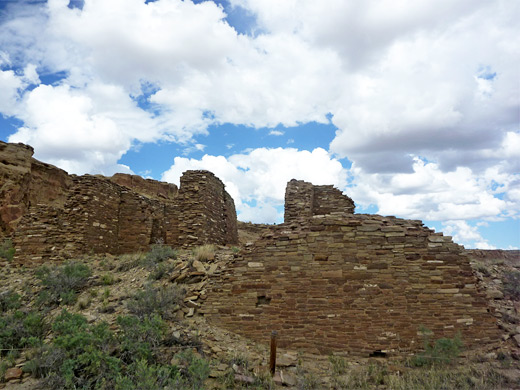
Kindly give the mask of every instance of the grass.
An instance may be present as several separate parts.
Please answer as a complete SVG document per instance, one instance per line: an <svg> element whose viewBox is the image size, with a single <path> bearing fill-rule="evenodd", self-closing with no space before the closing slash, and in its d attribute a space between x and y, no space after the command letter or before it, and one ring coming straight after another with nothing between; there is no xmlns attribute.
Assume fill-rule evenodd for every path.
<svg viewBox="0 0 520 390"><path fill-rule="evenodd" d="M199 246L193 249L193 254L196 260L203 261L213 260L215 256L215 246L213 245L208 244L200 246Z"/></svg>

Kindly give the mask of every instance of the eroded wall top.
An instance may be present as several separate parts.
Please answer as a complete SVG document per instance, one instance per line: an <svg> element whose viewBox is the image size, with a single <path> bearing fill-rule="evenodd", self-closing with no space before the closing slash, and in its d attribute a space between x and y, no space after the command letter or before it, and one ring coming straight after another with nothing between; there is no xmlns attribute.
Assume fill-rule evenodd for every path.
<svg viewBox="0 0 520 390"><path fill-rule="evenodd" d="M302 222L316 215L325 215L333 213L345 213L350 214L354 213L355 205L353 200L331 185L322 185L316 186L311 183L300 180L293 179L287 184L285 196L285 208L284 223L298 222Z"/></svg>

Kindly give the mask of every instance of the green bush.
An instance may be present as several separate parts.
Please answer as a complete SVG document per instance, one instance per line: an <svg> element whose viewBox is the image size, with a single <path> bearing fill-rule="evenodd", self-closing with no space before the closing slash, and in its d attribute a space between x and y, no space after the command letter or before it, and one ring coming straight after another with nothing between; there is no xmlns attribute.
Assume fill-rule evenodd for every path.
<svg viewBox="0 0 520 390"><path fill-rule="evenodd" d="M210 369L209 363L204 359L197 356L190 348L177 355L179 362L181 378L177 383L184 388L200 389L204 389L204 382L209 377Z"/></svg>
<svg viewBox="0 0 520 390"><path fill-rule="evenodd" d="M143 390L152 390L169 388L173 388L180 379L177 367L171 366L151 365L144 359L135 362L128 366L127 375L125 376L119 376L116 381L115 390L132 390L136 389Z"/></svg>
<svg viewBox="0 0 520 390"><path fill-rule="evenodd" d="M434 365L443 365L450 364L453 360L457 358L461 351L463 345L459 332L452 338L442 338L438 339L434 342L431 341L432 332L427 329L423 328L421 330L424 335L424 351L419 353L411 359L411 365L418 367Z"/></svg>
<svg viewBox="0 0 520 390"><path fill-rule="evenodd" d="M52 325L53 337L51 343L40 347L35 354L33 359L24 366L24 371L32 373L35 377L42 378L41 383L42 387L48 389L115 389L119 390L144 389L202 389L205 381L209 374L209 364L203 359L196 357L191 351L178 356L183 368L182 372L175 366L161 364L166 358L159 353L165 344L166 324L158 315L146 316L141 319L135 316L118 317L117 322L119 330L116 334L105 321L94 325L88 323L85 317L63 310Z"/></svg>
<svg viewBox="0 0 520 390"><path fill-rule="evenodd" d="M55 337L52 344L41 348L34 359L27 365L26 370L33 373L37 377L43 378L43 387L53 389L78 389L113 388L114 378L118 376L121 370L121 360L111 354L117 346L117 341L108 324L104 322L93 326L88 325L86 318L78 314L73 314L63 309L61 314L57 317L52 327Z"/></svg>
<svg viewBox="0 0 520 390"><path fill-rule="evenodd" d="M14 309L18 309L21 305L20 300L20 295L11 291L5 291L0 293L0 313L3 313Z"/></svg>
<svg viewBox="0 0 520 390"><path fill-rule="evenodd" d="M143 262L145 266L149 267L153 267L162 262L169 259L177 259L177 252L169 246L160 244L156 244L151 247L149 252L145 256Z"/></svg>
<svg viewBox="0 0 520 390"><path fill-rule="evenodd" d="M146 285L144 290L137 293L128 301L127 306L130 313L134 314L140 318L151 315L155 313L166 319L172 318L173 313L183 302L185 294L184 290L174 284L167 287L157 288L150 285Z"/></svg>
<svg viewBox="0 0 520 390"><path fill-rule="evenodd" d="M122 272L126 272L141 265L144 261L145 256L141 253L137 253L135 254L126 254L119 256L118 260L119 264L117 267L117 271Z"/></svg>
<svg viewBox="0 0 520 390"><path fill-rule="evenodd" d="M47 327L43 317L40 313L32 312L15 311L14 313L0 316L0 356L10 350L40 345L47 330Z"/></svg>
<svg viewBox="0 0 520 390"><path fill-rule="evenodd" d="M173 265L167 265L164 263L159 263L151 270L149 275L149 279L154 280L159 280L163 278L169 274L173 269Z"/></svg>
<svg viewBox="0 0 520 390"><path fill-rule="evenodd" d="M0 246L0 258L2 258L10 262L11 261L13 260L15 252L15 250L13 246L12 240L8 238L6 238Z"/></svg>
<svg viewBox="0 0 520 390"><path fill-rule="evenodd" d="M505 294L514 300L520 300L520 271L513 271L505 274L503 283L504 289Z"/></svg>
<svg viewBox="0 0 520 390"><path fill-rule="evenodd" d="M133 363L139 360L145 359L154 362L156 350L164 339L166 329L166 325L162 319L157 315L140 318L133 316L121 316L116 319L121 331L118 336L120 347L120 351L121 359L127 363Z"/></svg>
<svg viewBox="0 0 520 390"><path fill-rule="evenodd" d="M76 262L70 262L58 267L49 267L45 266L41 267L36 271L36 275L41 281L44 287L39 298L39 303L51 303L58 304L60 303L71 304L75 302L77 293L86 285L88 277L92 274L87 265Z"/></svg>

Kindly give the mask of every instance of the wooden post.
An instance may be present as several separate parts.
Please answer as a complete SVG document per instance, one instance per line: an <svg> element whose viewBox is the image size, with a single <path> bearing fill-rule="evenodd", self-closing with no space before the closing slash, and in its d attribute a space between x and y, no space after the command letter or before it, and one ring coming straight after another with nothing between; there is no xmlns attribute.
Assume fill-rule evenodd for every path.
<svg viewBox="0 0 520 390"><path fill-rule="evenodd" d="M276 358L277 338L277 334L276 330L271 332L270 353L270 367L269 365L271 376L274 376L276 367Z"/></svg>

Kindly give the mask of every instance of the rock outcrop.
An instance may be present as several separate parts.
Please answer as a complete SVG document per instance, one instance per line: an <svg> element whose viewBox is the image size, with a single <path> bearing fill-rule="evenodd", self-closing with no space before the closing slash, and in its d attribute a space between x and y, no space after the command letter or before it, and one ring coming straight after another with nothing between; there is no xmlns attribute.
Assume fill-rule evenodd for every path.
<svg viewBox="0 0 520 390"><path fill-rule="evenodd" d="M280 346L287 348L317 353L339 352L360 355L409 352L422 348L423 344L421 329L426 328L433 332L433 338L452 337L459 331L466 346L482 345L498 339L497 324L484 297L480 292L464 248L452 242L451 238L424 227L421 221L352 213L354 207L351 199L327 188L328 202L326 207L316 207L316 194L326 193L320 187L313 187L310 183L290 181L286 193L286 219L284 224L267 228L259 240L244 249L243 254L216 278L201 310L213 323L258 341L265 341L272 330L278 331Z"/></svg>
<svg viewBox="0 0 520 390"><path fill-rule="evenodd" d="M97 175L76 176L32 158L33 149L27 145L0 143L0 235L12 237L16 249L15 260L27 264L93 253L120 254L148 250L150 244L161 242L174 246L200 245L208 243L219 244L233 244L238 242L236 213L233 200L225 190L224 184L209 171L186 171L181 178L181 186L178 190L175 185L141 178L133 175L117 174L110 178Z"/></svg>

